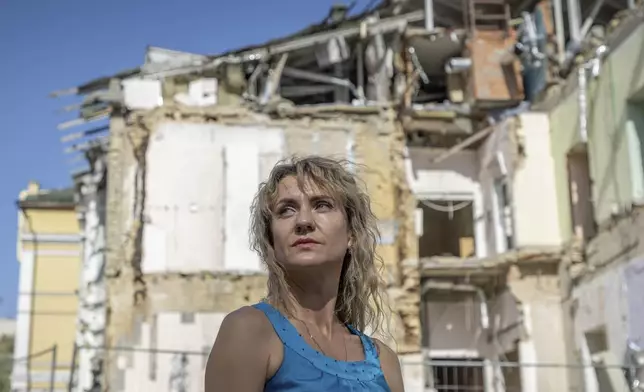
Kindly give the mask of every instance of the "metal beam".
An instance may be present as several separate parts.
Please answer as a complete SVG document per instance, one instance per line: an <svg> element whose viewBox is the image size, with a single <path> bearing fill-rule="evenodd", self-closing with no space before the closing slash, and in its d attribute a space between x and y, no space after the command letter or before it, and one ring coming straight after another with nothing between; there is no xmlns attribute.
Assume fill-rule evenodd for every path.
<svg viewBox="0 0 644 392"><path fill-rule="evenodd" d="M83 131L74 133L66 135L61 138L61 142L65 143L83 138L89 136L104 132L109 130L109 126L103 126Z"/></svg>
<svg viewBox="0 0 644 392"><path fill-rule="evenodd" d="M365 65L364 60L364 45L362 41L358 41L356 49L357 62L356 66L357 70L357 91L358 95L357 96L360 101L364 103L365 99L364 79L364 69Z"/></svg>
<svg viewBox="0 0 644 392"><path fill-rule="evenodd" d="M283 75L298 79L302 79L317 82L330 84L343 87L349 88L354 95L358 97L358 93L354 85L348 80L309 71L301 70L293 68L285 67L283 71Z"/></svg>
<svg viewBox="0 0 644 392"><path fill-rule="evenodd" d="M445 153L440 155L431 162L435 164L439 163L450 157L491 134L495 130L495 125L492 125L478 132L452 147L447 151Z"/></svg>
<svg viewBox="0 0 644 392"><path fill-rule="evenodd" d="M435 27L434 22L434 13L433 0L426 0L424 1L425 5L424 7L425 13L425 29L428 31L433 31Z"/></svg>
<svg viewBox="0 0 644 392"><path fill-rule="evenodd" d="M91 118L87 119L83 118L79 118L62 123L57 126L58 130L63 130L88 123L108 118L108 117L112 109L109 109Z"/></svg>
<svg viewBox="0 0 644 392"><path fill-rule="evenodd" d="M299 85L295 86L281 86L281 95L284 97L294 97L292 98L321 94L325 94L334 91L335 87L326 85L314 85L302 86Z"/></svg>
<svg viewBox="0 0 644 392"><path fill-rule="evenodd" d="M565 54L566 50L565 43L565 32L563 12L563 7L562 0L553 0L553 5L555 21L555 25L557 45L557 53L560 65L565 61Z"/></svg>
<svg viewBox="0 0 644 392"><path fill-rule="evenodd" d="M271 70L271 74L267 83L263 94L260 101L262 105L268 103L278 90L283 71L288 58L288 53L284 53L281 57L273 70Z"/></svg>
<svg viewBox="0 0 644 392"><path fill-rule="evenodd" d="M583 39L587 35L591 28L601 8L604 4L604 0L595 0L592 8L588 16L584 22L580 30L580 39Z"/></svg>
<svg viewBox="0 0 644 392"><path fill-rule="evenodd" d="M579 0L567 0L567 7L569 23L569 36L572 42L579 42L581 37L580 32L580 27L581 11L580 7Z"/></svg>
<svg viewBox="0 0 644 392"><path fill-rule="evenodd" d="M265 46L267 47L253 49L240 53L239 56L250 56L262 50L266 50L273 55L308 48L320 43L324 43L333 38L348 38L360 34L360 26L356 25L347 28L318 33L276 44ZM368 31L370 35L374 35L396 31L401 31L406 27L408 23L423 21L425 17L425 10L418 10L409 13L384 19L378 22L368 25Z"/></svg>

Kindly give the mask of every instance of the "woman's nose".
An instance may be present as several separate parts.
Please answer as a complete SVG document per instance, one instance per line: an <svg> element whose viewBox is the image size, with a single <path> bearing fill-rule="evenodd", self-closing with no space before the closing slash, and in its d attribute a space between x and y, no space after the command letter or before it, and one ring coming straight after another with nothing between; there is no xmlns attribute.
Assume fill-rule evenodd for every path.
<svg viewBox="0 0 644 392"><path fill-rule="evenodd" d="M311 213L308 209L304 208L298 212L295 229L296 235L306 235L314 230L314 226Z"/></svg>

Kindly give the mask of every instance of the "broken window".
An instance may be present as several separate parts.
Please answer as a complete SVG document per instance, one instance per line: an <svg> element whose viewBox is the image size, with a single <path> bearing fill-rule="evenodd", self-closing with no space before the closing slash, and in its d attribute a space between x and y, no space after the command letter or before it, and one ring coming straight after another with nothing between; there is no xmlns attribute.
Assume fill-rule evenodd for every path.
<svg viewBox="0 0 644 392"><path fill-rule="evenodd" d="M572 149L567 157L571 212L572 228L574 237L579 240L586 241L594 236L595 232L594 209L592 199L592 181L590 175L589 159L587 150L585 146L579 146Z"/></svg>
<svg viewBox="0 0 644 392"><path fill-rule="evenodd" d="M419 234L419 257L445 256L464 257L474 256L475 252L474 220L473 203L467 200L447 200L443 201L423 200L418 204L418 212L419 226L422 230Z"/></svg>

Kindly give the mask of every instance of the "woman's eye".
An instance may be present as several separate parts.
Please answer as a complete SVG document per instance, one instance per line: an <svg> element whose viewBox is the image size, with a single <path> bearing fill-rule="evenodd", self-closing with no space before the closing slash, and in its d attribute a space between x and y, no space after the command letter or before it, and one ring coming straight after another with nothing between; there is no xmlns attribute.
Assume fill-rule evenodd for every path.
<svg viewBox="0 0 644 392"><path fill-rule="evenodd" d="M278 214L281 216L286 216L290 215L295 211L293 207L289 206L284 206L286 207L283 207L278 210Z"/></svg>
<svg viewBox="0 0 644 392"><path fill-rule="evenodd" d="M316 206L317 209L331 209L332 207L332 206L329 202L325 201L321 201L317 203Z"/></svg>

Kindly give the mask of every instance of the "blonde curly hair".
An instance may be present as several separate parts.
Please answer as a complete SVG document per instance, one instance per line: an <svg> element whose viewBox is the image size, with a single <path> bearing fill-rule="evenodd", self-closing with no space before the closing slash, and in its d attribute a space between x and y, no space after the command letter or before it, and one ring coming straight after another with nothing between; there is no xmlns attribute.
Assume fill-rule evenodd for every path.
<svg viewBox="0 0 644 392"><path fill-rule="evenodd" d="M351 245L344 259L335 309L336 315L341 322L349 324L363 332L369 327L371 333L381 332L385 318L385 287L381 272L383 265L382 259L375 252L380 233L377 226L377 220L371 208L369 196L362 190L356 177L348 167L353 163L317 156L308 156L301 158L294 157L278 163L272 170L267 181L261 183L251 207L250 237L252 249L256 251L268 269L268 295L266 300L276 305L290 315L289 288L284 268L275 257L272 241L271 223L272 219L272 209L276 200L279 183L286 177L295 176L300 187L309 181L323 191L342 203L347 219Z"/></svg>

